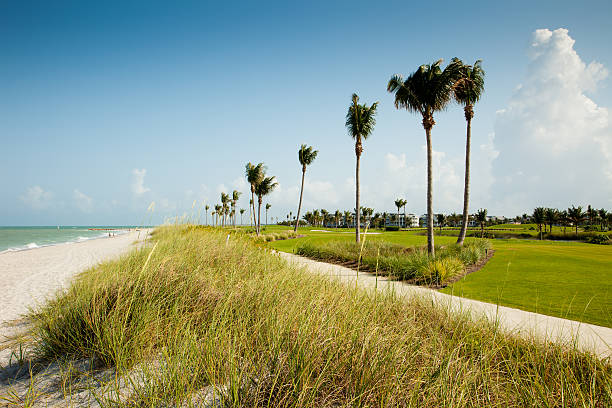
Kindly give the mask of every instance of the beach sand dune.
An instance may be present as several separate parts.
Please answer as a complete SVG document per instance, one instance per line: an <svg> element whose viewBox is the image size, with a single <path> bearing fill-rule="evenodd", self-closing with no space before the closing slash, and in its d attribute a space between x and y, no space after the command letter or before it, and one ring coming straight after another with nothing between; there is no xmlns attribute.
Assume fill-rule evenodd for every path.
<svg viewBox="0 0 612 408"><path fill-rule="evenodd" d="M59 290L67 287L76 274L103 261L117 257L135 247L133 243L139 239L143 239L148 234L149 230L135 231L109 238L103 238L75 243L69 243L17 252L7 252L0 254L0 345L13 331L12 325L32 308L44 302L51 297ZM7 362L9 354L6 350L0 352L0 366L4 366Z"/></svg>

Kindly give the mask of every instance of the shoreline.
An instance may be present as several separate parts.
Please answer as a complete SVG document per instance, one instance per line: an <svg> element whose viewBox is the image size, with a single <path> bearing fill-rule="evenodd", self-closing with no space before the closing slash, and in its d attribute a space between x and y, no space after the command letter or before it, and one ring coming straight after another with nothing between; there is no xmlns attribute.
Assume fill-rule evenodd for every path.
<svg viewBox="0 0 612 408"><path fill-rule="evenodd" d="M52 297L60 290L66 289L70 284L73 278L81 272L102 262L117 258L136 247L135 241L142 241L153 229L142 229L129 231L111 238L107 237L94 238L76 242L66 242L19 251L9 251L0 253L0 278L3 282L0 294L0 346L15 333L15 327L11 327L33 308L37 307ZM0 367L5 365L11 352L3 349L0 353Z"/></svg>
<svg viewBox="0 0 612 408"><path fill-rule="evenodd" d="M21 246L15 246L0 250L0 255L7 253L19 252L48 247L76 243L80 243L105 238L112 238L107 235L110 232L116 232L116 236L120 236L135 231L145 231L153 229L145 227L139 228L129 228L102 229L85 228L89 231L99 232L100 235L89 237L80 237L69 239L71 240L39 244L35 242L28 243Z"/></svg>

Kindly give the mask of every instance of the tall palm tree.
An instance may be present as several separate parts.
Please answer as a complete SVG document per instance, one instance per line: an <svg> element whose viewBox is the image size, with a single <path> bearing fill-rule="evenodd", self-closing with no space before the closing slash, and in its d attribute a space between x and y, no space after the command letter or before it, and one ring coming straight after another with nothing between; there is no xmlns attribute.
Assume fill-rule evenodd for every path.
<svg viewBox="0 0 612 408"><path fill-rule="evenodd" d="M313 150L312 146L306 147L308 146L303 143L298 151L298 158L300 163L302 167L302 174L300 195L299 202L294 231L297 232L299 221L301 209L304 186L305 173L307 166L311 164L315 159L318 153L318 150Z"/></svg>
<svg viewBox="0 0 612 408"><path fill-rule="evenodd" d="M542 240L542 224L545 224L546 220L546 209L542 207L538 207L534 209L532 217L534 223L538 224L538 228L540 240Z"/></svg>
<svg viewBox="0 0 612 408"><path fill-rule="evenodd" d="M236 211L236 205L238 200L242 193L236 190L234 190L232 194L231 201L232 208L234 212L233 225L235 228L236 224L236 219L235 215Z"/></svg>
<svg viewBox="0 0 612 408"><path fill-rule="evenodd" d="M458 63L451 63L443 71L440 66L442 59L430 64L422 65L404 81L401 75L395 75L388 81L387 91L395 94L395 105L397 109L404 108L409 111L421 114L422 118L422 124L426 132L427 152L427 224L428 252L433 256L435 255L433 229L433 186L431 129L435 125L434 113L443 110L450 100L452 88L458 76L459 67Z"/></svg>
<svg viewBox="0 0 612 408"><path fill-rule="evenodd" d="M266 225L268 225L268 211L271 207L271 204L270 203L266 203L265 207L266 213Z"/></svg>
<svg viewBox="0 0 612 408"><path fill-rule="evenodd" d="M356 167L356 232L356 242L360 243L360 189L359 178L360 158L363 150L362 143L362 139L365 140L370 136L374 128L376 121L375 117L377 110L378 102L374 102L369 108L366 104L359 104L359 97L355 92L352 96L352 103L349 107L347 112L345 125L350 135L355 141Z"/></svg>
<svg viewBox="0 0 612 408"><path fill-rule="evenodd" d="M479 209L477 213L475 214L475 218L480 225L481 227L481 238L484 238L484 228L486 223L487 217L487 210L485 209Z"/></svg>
<svg viewBox="0 0 612 408"><path fill-rule="evenodd" d="M464 189L463 218L460 232L458 237L457 244L462 245L466 235L468 222L469 200L470 164L471 138L471 121L474 115L473 106L479 99L484 89L484 81L485 73L481 65L482 60L477 60L472 66L463 64L459 59L455 58L452 62L459 65L458 73L458 77L453 86L453 96L458 103L464 105L464 114L467 124Z"/></svg>
<svg viewBox="0 0 612 408"><path fill-rule="evenodd" d="M264 178L256 185L254 191L258 198L258 204L257 227L256 231L258 236L260 233L260 228L261 206L263 201L263 197L271 193L278 184L275 180L275 176L265 177L264 173Z"/></svg>
<svg viewBox="0 0 612 408"><path fill-rule="evenodd" d="M206 221L206 225L208 225L207 217L208 215L208 211L210 208L211 207L207 204L206 206L205 204L205 211Z"/></svg>
<svg viewBox="0 0 612 408"><path fill-rule="evenodd" d="M578 230L579 224L583 222L585 218L585 214L582 210L581 206L576 207L572 206L570 209L569 207L567 211L568 215L568 218L572 223L575 227L575 231L577 235L578 234Z"/></svg>
<svg viewBox="0 0 612 408"><path fill-rule="evenodd" d="M250 199L249 208L249 216L250 224L251 228L253 224L253 210L252 212L253 206L253 199Z"/></svg>
<svg viewBox="0 0 612 408"><path fill-rule="evenodd" d="M241 219L241 223L239 224L243 225L243 215L245 211L245 209L241 208L240 211Z"/></svg>
<svg viewBox="0 0 612 408"><path fill-rule="evenodd" d="M252 196L251 200L252 212L254 220L254 224L258 226L258 221L255 217L255 186L261 182L265 176L265 171L266 169L264 163L259 163L255 165L250 162L245 165L245 175L249 184L250 184Z"/></svg>

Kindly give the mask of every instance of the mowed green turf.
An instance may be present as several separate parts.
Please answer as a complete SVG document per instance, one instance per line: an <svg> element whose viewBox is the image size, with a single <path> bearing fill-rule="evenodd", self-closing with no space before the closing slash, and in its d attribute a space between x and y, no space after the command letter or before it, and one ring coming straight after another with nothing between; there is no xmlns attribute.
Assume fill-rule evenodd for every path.
<svg viewBox="0 0 612 408"><path fill-rule="evenodd" d="M496 253L484 268L445 288L442 292L539 313L608 327L612 327L612 246L567 242L508 239L510 240L491 240ZM312 232L313 228L300 228L299 233L306 236L296 239L270 242L271 247L284 252L293 252L295 247L306 240L321 242L328 240L354 240L354 230L342 229L326 229L333 232ZM426 237L410 230L368 235L367 240L383 240L409 246L426 245ZM455 237L436 236L436 245L443 245L455 242ZM273 226L267 232L285 231L287 227Z"/></svg>
<svg viewBox="0 0 612 408"><path fill-rule="evenodd" d="M456 295L549 315L566 318L608 327L612 327L612 246L597 245L573 242L537 241L527 240L493 240L495 255L484 268L468 276L442 291Z"/></svg>

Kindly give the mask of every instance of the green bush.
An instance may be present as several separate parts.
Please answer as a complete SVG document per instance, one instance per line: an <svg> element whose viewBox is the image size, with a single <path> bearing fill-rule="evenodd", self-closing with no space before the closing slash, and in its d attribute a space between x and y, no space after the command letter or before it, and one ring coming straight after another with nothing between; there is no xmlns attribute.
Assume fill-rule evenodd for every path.
<svg viewBox="0 0 612 408"><path fill-rule="evenodd" d="M610 237L606 234L600 234L589 238L586 242L594 244L606 245L610 243Z"/></svg>
<svg viewBox="0 0 612 408"><path fill-rule="evenodd" d="M399 231L399 226L385 226L385 231Z"/></svg>

